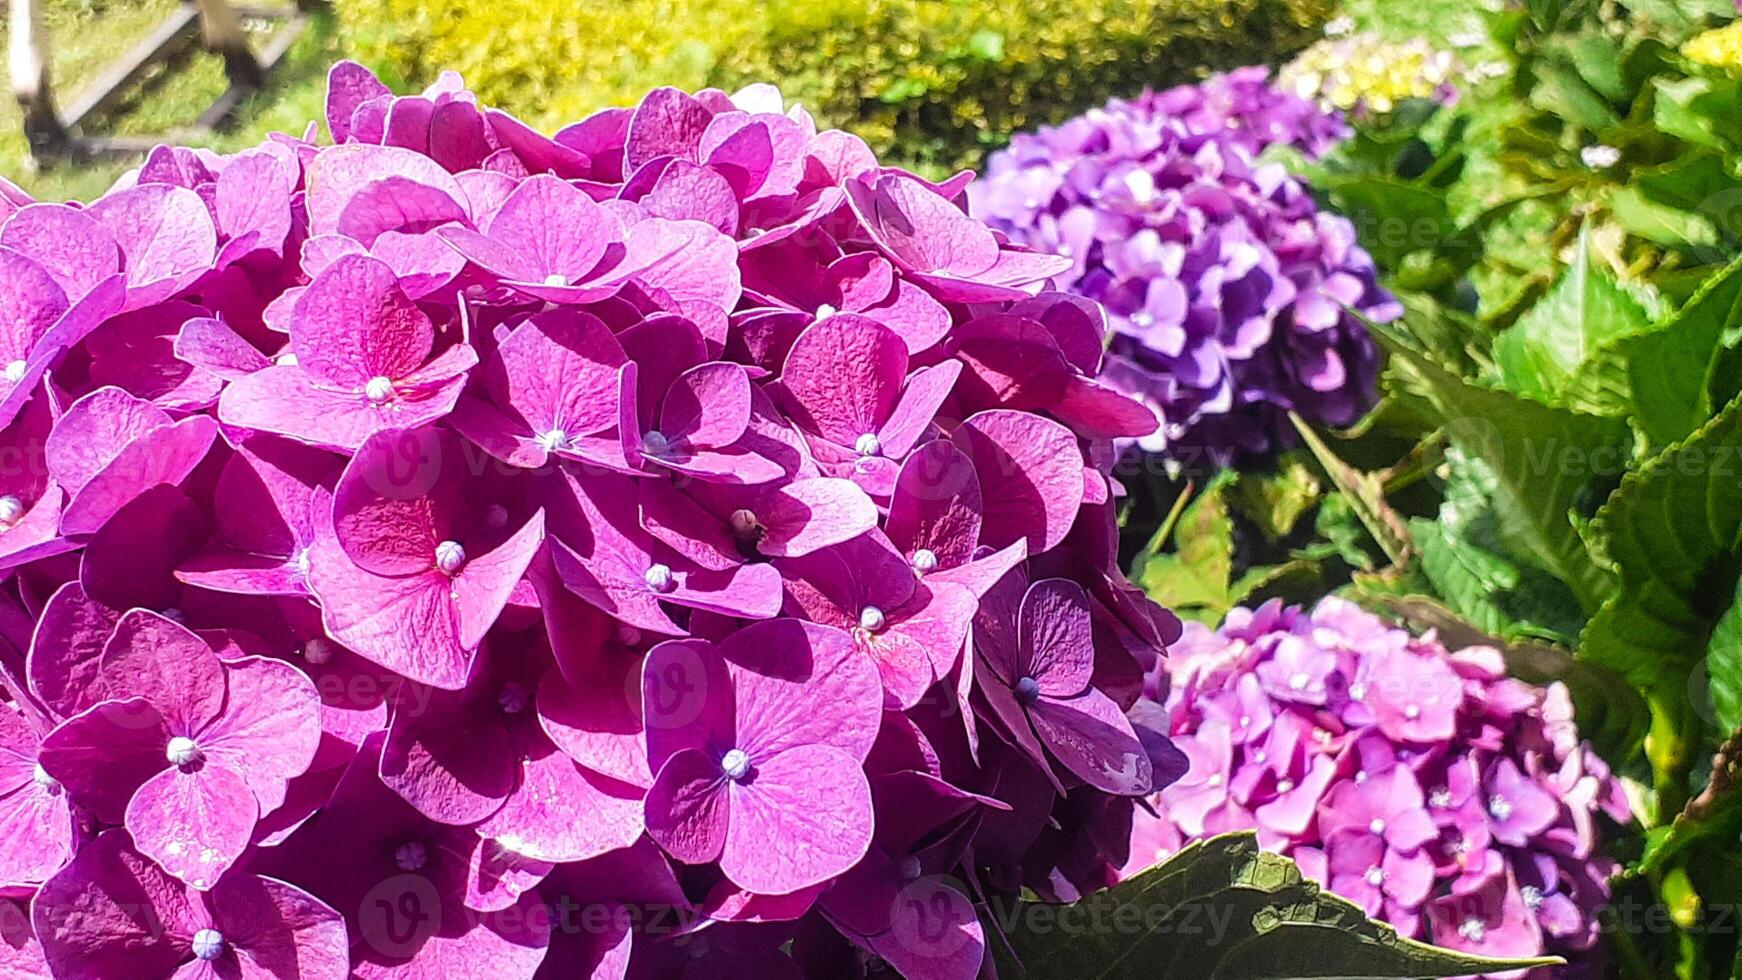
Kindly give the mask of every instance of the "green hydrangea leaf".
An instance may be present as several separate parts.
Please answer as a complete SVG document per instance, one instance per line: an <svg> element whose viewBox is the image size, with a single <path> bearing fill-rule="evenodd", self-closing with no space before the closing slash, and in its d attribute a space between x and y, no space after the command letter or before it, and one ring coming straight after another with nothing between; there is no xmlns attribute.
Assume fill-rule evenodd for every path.
<svg viewBox="0 0 1742 980"><path fill-rule="evenodd" d="M1543 299L1525 313L1513 327L1497 337L1493 350L1501 386L1510 391L1551 404L1561 404L1560 396L1579 369L1602 345L1619 337L1638 333L1650 327L1651 319L1645 305L1595 264L1586 238L1581 238L1577 255L1559 281Z"/></svg>
<svg viewBox="0 0 1742 980"><path fill-rule="evenodd" d="M1016 959L1000 963L1000 975L1016 977L1140 978L1151 980L1268 980L1272 978L1385 978L1462 976L1554 965L1554 958L1500 961L1444 950L1399 937L1390 926L1372 921L1357 906L1305 879L1289 859L1260 850L1252 833L1238 833L1202 840L1117 886L1067 906L1024 903L989 910L990 925L1004 930Z"/></svg>

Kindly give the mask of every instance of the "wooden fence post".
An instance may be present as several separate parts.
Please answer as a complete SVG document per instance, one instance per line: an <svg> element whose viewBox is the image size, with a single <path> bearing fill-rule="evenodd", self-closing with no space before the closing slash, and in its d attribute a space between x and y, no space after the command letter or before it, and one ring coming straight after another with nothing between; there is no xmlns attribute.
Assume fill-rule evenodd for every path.
<svg viewBox="0 0 1742 980"><path fill-rule="evenodd" d="M9 71L13 93L23 113L23 126L32 159L40 165L50 165L70 155L73 144L55 106L48 65L47 46L38 0L10 0L9 21Z"/></svg>
<svg viewBox="0 0 1742 980"><path fill-rule="evenodd" d="M227 76L232 85L253 89L261 88L264 83L264 71L249 45L239 17L225 0L195 0L200 11L205 47L223 56Z"/></svg>

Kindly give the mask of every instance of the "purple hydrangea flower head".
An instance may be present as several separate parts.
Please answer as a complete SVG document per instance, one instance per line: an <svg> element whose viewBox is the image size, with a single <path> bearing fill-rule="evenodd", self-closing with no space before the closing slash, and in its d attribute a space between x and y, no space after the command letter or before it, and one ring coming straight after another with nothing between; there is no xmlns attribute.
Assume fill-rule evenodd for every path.
<svg viewBox="0 0 1742 980"><path fill-rule="evenodd" d="M1152 408L1160 420L1136 440L1143 450L1181 454L1205 450L1218 460L1264 451L1291 438L1288 410L1321 424L1350 425L1372 402L1378 351L1359 318L1389 320L1402 310L1376 283L1376 271L1347 220L1318 210L1306 188L1277 165L1255 159L1269 145L1286 145L1316 157L1347 133L1339 119L1267 84L1262 69L1247 69L1200 84L1113 102L1065 124L1016 137L1010 148L993 155L986 179L968 188L974 212L1013 241L1069 261L1059 284L1106 307L1112 333L1101 380Z"/></svg>
<svg viewBox="0 0 1742 980"><path fill-rule="evenodd" d="M1155 796L1156 818L1134 822L1129 875L1197 838L1256 825L1262 846L1292 856L1305 873L1411 937L1486 956L1561 955L1588 965L1598 926L1616 864L1599 853L1600 825L1631 819L1618 785L1572 724L1570 700L1564 687L1535 688L1507 677L1498 650L1475 647L1451 653L1431 634L1417 638L1341 599L1327 598L1310 611L1275 603L1233 611L1218 631L1191 623L1156 676L1151 691L1165 690L1165 728L1191 761L1185 775Z"/></svg>
<svg viewBox="0 0 1742 980"><path fill-rule="evenodd" d="M1153 431L1156 414L1102 379L1108 320L1094 301L1055 288L1073 262L1016 245L965 211L966 173L936 184L891 167L764 85L734 93L661 89L547 135L477 101L452 74L405 96L349 62L331 70L325 125L235 154L160 146L125 183L89 205L40 204L0 182L0 455L0 670L0 973L23 977L516 978L824 974L875 958L912 977L971 980L988 966L972 894L1076 896L1115 881L1141 800L1186 772L1161 708L1139 700L1144 677L1180 632L1117 568L1113 441ZM1278 760L1238 792L1283 836L1312 818L1332 766L1299 725L1265 721ZM1583 936L1592 824L1559 817L1543 831L1560 860L1518 872L1567 941ZM1491 852L1541 821L1510 774L1472 773L1454 825ZM1519 768L1566 799L1608 800L1596 762ZM1503 716L1519 695L1496 688L1484 709ZM1519 802L1510 824L1492 814L1489 795ZM1549 745L1571 738L1558 714Z"/></svg>

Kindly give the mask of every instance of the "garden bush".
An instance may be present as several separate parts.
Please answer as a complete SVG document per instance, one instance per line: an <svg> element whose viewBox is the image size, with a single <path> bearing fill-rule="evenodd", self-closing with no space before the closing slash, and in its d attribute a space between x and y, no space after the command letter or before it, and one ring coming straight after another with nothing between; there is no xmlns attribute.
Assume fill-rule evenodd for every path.
<svg viewBox="0 0 1742 980"><path fill-rule="evenodd" d="M343 31L355 57L406 83L427 83L442 69L459 70L482 98L545 122L573 119L600 107L629 104L655 84L731 89L778 77L783 91L829 124L849 128L886 156L943 167L975 165L985 145L998 145L1014 130L1061 119L1109 97L1185 80L1201 70L1275 60L1310 42L1335 5L1329 0L1102 0L1087 4L1043 0L991 4L958 0L642 0L596 5L585 14L554 0L347 0L339 5Z"/></svg>

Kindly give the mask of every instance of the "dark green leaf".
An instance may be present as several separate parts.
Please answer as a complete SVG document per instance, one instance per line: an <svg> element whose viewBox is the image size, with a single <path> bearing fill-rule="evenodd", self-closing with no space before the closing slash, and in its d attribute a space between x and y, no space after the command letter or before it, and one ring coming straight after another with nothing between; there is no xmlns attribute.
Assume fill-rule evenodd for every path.
<svg viewBox="0 0 1742 980"><path fill-rule="evenodd" d="M1567 383L1591 355L1603 345L1620 337L1635 334L1649 327L1650 318L1643 304L1596 265L1590 252L1588 238L1582 236L1576 257L1554 288L1495 341L1494 354L1502 385L1507 390L1554 405Z"/></svg>
<svg viewBox="0 0 1742 980"><path fill-rule="evenodd" d="M1742 728L1742 588L1738 588L1738 597L1732 599L1730 606L1721 617L1713 631L1707 649L1707 668L1712 702L1720 725L1723 729L1732 731Z"/></svg>
<svg viewBox="0 0 1742 980"><path fill-rule="evenodd" d="M1705 646L1712 625L1728 600L1728 591L1720 596L1714 586L1728 590L1736 575L1738 534L1742 527L1742 405L1739 400L1691 438L1670 447L1627 475L1591 524L1589 536L1609 566L1617 571L1621 587L1586 626L1580 642L1580 655L1622 673L1642 688L1655 688L1686 676Z"/></svg>
<svg viewBox="0 0 1742 980"><path fill-rule="evenodd" d="M1587 615L1599 609L1613 584L1610 574L1594 562L1572 519L1591 480L1618 471L1627 459L1627 430L1623 421L1558 409L1505 392L1467 383L1415 352L1399 348L1393 363L1414 376L1417 385L1440 413L1448 437L1465 455L1482 460L1496 477L1494 508L1500 520L1500 537L1509 550L1565 582Z"/></svg>
<svg viewBox="0 0 1742 980"><path fill-rule="evenodd" d="M1259 850L1253 834L1242 832L1194 843L1159 865L1067 907L1024 903L990 910L988 917L1007 934L1019 963L999 963L1001 975L1100 980L1129 977L1156 980L1267 980L1271 978L1387 978L1461 976L1552 964L1553 960L1499 962L1443 950L1399 937L1390 926L1370 921L1358 907L1308 882L1289 859Z"/></svg>
<svg viewBox="0 0 1742 980"><path fill-rule="evenodd" d="M1184 509L1174 530L1175 551L1149 555L1136 573L1136 581L1154 600L1182 615L1215 624L1236 603L1229 590L1232 571L1232 527L1224 495L1234 478L1230 472L1219 476Z"/></svg>
<svg viewBox="0 0 1742 980"><path fill-rule="evenodd" d="M1532 566L1520 562L1505 551L1492 499L1498 480L1484 464L1455 451L1448 455L1448 477L1440 510L1436 520L1418 519L1411 522L1424 576L1454 612L1484 632L1501 638L1544 637L1570 644L1584 620L1577 603L1565 585Z"/></svg>
<svg viewBox="0 0 1742 980"><path fill-rule="evenodd" d="M1714 409L1707 384L1716 351L1727 333L1742 329L1742 259L1711 278L1677 314L1650 332L1612 342L1592 360L1625 366L1627 391L1638 424L1653 445L1662 446L1684 438L1711 417Z"/></svg>

